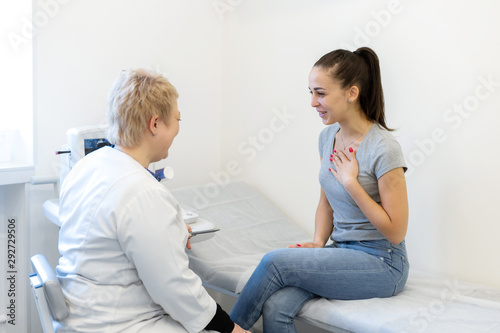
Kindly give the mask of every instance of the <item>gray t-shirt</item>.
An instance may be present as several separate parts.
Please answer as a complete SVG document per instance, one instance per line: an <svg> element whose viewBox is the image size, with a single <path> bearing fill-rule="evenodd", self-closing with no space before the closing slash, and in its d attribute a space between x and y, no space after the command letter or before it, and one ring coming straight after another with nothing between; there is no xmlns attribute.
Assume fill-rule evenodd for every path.
<svg viewBox="0 0 500 333"><path fill-rule="evenodd" d="M319 150L321 158L321 166L319 174L319 181L333 210L334 224L335 228L330 238L337 242L386 239L383 235L372 225L348 193L328 169L334 167L330 160L334 145L335 136L341 127L336 123L329 126L322 131L319 138ZM378 179L387 172L402 166L406 172L406 166L400 145L388 130L374 123L364 138L357 152L356 156L359 166L358 181L370 197L380 205L381 203L378 186Z"/></svg>

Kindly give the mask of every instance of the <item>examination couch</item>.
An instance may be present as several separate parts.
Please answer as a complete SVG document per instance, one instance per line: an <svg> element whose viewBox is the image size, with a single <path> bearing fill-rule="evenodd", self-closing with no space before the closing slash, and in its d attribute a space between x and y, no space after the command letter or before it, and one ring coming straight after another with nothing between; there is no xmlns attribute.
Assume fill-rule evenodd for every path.
<svg viewBox="0 0 500 333"><path fill-rule="evenodd" d="M462 282L444 277L428 275L411 270L409 279L403 291L398 295L392 298L349 301L331 300L322 298L312 299L305 304L298 315L299 322L304 322L310 327L301 332L313 333L315 327L327 332L359 332L363 333L378 332L404 333L423 332L467 332L500 332L500 290L488 287ZM194 244L192 250L188 250L191 268L201 277L206 287L228 296L236 298L264 254L270 250L312 239L304 231L288 218L263 195L246 183L237 181L213 189L207 194L204 186L182 188L171 191L184 209L195 211L199 216L212 222L220 229L211 239Z"/></svg>

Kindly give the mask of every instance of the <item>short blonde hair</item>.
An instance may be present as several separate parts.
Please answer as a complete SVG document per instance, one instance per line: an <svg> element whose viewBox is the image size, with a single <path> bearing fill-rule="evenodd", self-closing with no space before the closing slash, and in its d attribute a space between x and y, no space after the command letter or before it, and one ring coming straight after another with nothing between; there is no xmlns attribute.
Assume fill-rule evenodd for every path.
<svg viewBox="0 0 500 333"><path fill-rule="evenodd" d="M177 91L173 85L165 78L161 75L152 71L144 69L123 70L114 82L111 90L108 96L107 118L109 123L108 135L108 141L112 144L128 147L133 147L140 142L152 116L158 115L160 119L168 123L178 95Z"/></svg>

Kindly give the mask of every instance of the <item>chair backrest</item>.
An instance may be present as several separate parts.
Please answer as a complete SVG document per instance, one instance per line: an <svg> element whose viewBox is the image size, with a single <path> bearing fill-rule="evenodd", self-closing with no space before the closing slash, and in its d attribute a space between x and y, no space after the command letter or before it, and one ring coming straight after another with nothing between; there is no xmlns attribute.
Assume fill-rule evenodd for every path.
<svg viewBox="0 0 500 333"><path fill-rule="evenodd" d="M30 282L34 295L43 329L45 333L54 333L54 325L68 317L69 314L67 305L61 287L53 269L50 265L46 257L40 254L38 254L31 257L33 272L30 276Z"/></svg>

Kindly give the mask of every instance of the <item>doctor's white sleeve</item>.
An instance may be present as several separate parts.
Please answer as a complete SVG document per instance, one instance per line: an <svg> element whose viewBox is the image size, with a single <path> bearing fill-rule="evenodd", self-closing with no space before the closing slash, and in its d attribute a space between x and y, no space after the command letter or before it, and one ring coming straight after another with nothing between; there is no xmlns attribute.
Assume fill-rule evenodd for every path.
<svg viewBox="0 0 500 333"><path fill-rule="evenodd" d="M158 188L145 188L134 195L117 215L117 227L119 240L124 252L136 268L139 276L153 300L162 307L171 318L182 324L188 332L199 332L205 328L215 315L217 306L202 285L201 279L188 267L188 257L185 251L188 235L187 228L183 220L179 220L178 206L175 200L166 189Z"/></svg>

